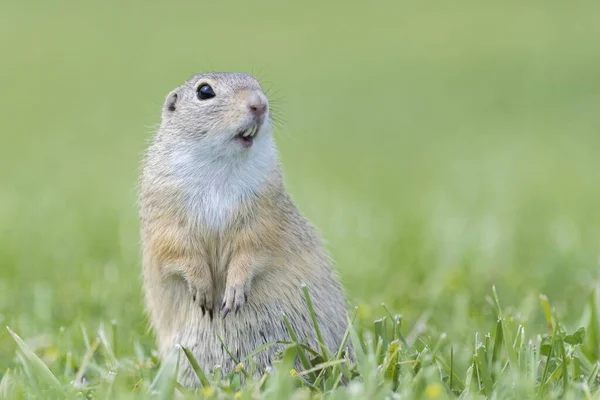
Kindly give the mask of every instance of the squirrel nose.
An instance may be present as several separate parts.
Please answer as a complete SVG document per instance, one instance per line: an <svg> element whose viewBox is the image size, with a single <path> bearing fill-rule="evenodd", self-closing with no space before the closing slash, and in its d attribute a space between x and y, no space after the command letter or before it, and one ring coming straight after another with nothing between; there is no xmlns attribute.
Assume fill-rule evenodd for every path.
<svg viewBox="0 0 600 400"><path fill-rule="evenodd" d="M247 101L247 105L249 109L254 115L258 117L262 116L266 112L267 108L267 100L265 95L258 91L254 91L248 96Z"/></svg>

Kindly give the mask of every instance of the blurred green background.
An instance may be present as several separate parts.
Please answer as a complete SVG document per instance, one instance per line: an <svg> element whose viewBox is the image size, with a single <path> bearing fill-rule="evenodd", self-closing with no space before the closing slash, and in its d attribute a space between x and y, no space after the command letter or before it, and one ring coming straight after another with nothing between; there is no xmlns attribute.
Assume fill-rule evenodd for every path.
<svg viewBox="0 0 600 400"><path fill-rule="evenodd" d="M424 316L432 333L442 331L457 339L495 321L487 301L494 283L504 305L519 310L530 325L544 328L536 297L545 292L568 323L577 324L569 311L580 311L598 272L600 249L600 48L600 2L321 2L145 2L2 1L0 11L0 326L8 325L24 337L68 343L81 342L80 323L92 330L113 319L119 324L120 343L131 343L134 337L153 347L141 301L140 258L135 188L140 158L159 118L161 104L167 92L194 73L209 70L244 71L256 74L268 91L283 123L275 130L289 189L299 206L325 236L352 304L360 304L362 318L381 315L380 302L405 316L409 327ZM13 361L14 343L4 328L0 329L0 372Z"/></svg>

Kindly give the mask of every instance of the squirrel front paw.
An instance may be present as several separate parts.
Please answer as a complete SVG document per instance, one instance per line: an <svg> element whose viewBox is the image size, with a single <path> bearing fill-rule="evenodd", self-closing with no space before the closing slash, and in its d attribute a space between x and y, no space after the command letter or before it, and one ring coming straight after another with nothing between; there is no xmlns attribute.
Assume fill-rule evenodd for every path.
<svg viewBox="0 0 600 400"><path fill-rule="evenodd" d="M200 308L204 316L207 312L212 319L214 305L213 296L213 287L209 284L200 284L188 282L189 291L192 297L193 302L197 304Z"/></svg>
<svg viewBox="0 0 600 400"><path fill-rule="evenodd" d="M221 307L224 317L231 311L237 312L241 306L245 304L247 301L248 294L250 290L250 285L242 283L231 284L228 282L226 286L223 301Z"/></svg>

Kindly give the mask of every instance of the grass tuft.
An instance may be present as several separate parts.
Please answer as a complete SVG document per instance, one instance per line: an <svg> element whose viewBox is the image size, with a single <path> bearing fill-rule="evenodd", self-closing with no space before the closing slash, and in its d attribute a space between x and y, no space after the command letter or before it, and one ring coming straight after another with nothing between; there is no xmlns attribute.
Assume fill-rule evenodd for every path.
<svg viewBox="0 0 600 400"><path fill-rule="evenodd" d="M290 337L289 341L265 344L242 360L235 360L237 367L225 373L218 367L206 372L187 348L178 346L160 363L151 349L145 348L136 340L131 348L120 347L118 353L101 326L94 337L88 337L86 327L75 327L83 334L82 353L70 349L58 358L71 364L71 369L62 364L62 374L53 373L59 368L55 362L52 371L43 359L43 354L38 354L11 329L7 328L16 345L14 368L5 371L0 382L0 394L8 399L26 394L37 396L70 396L78 393L91 398L112 398L116 393L145 394L162 399L173 399L178 392L185 397L212 398L280 398L285 395L297 398L311 398L316 395L328 398L359 398L382 399L397 396L404 398L470 398L474 396L523 398L536 397L597 398L600 394L599 363L588 332L598 330L597 319L587 317L587 325L571 330L561 323L547 296L540 296L539 310L549 330L528 335L518 316L512 311L501 307L496 289L492 288L490 332L475 332L473 345L469 347L452 340L447 334L418 336L413 345L408 345L400 326L400 316L393 316L386 307L381 307L386 316L374 320L371 327L356 324L356 308L349 319L343 342L334 354L323 346L324 341L310 300L309 287L303 289L311 319L315 325L316 349L301 341L286 316L281 315ZM254 366L254 355L273 345L283 345L281 356L275 360L273 367L255 374L249 372L244 365ZM201 382L199 388L189 391L176 380L182 352ZM583 312L588 316L597 313L597 302L590 302ZM348 340L352 342L353 358L346 353ZM117 325L112 321L113 336Z"/></svg>

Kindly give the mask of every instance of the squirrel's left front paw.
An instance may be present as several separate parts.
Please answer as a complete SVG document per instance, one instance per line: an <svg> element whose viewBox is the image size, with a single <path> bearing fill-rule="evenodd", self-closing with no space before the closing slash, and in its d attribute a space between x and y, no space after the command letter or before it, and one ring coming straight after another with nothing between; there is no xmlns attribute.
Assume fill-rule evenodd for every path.
<svg viewBox="0 0 600 400"><path fill-rule="evenodd" d="M221 308L223 312L223 318L232 310L237 312L241 306L245 304L250 290L250 285L244 285L243 283L235 284L229 284L229 282L226 286L225 292Z"/></svg>

